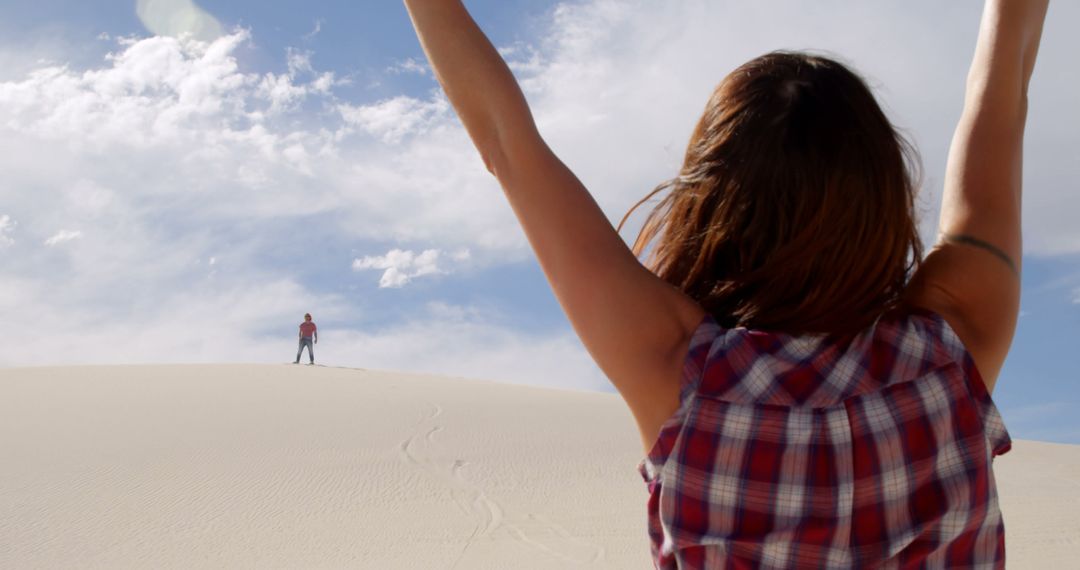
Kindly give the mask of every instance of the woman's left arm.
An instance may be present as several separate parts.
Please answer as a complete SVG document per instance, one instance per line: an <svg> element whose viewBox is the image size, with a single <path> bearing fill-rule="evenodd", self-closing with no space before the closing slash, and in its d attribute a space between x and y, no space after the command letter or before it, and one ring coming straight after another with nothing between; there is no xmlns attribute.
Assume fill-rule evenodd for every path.
<svg viewBox="0 0 1080 570"><path fill-rule="evenodd" d="M697 303L644 268L628 248L581 182L550 150L538 132L525 98L510 70L459 0L405 0L418 36L440 82L488 168L496 176L522 226L559 301L590 354L626 400L639 425L646 447L650 446L662 424L678 407L679 381L690 335L705 314Z"/></svg>

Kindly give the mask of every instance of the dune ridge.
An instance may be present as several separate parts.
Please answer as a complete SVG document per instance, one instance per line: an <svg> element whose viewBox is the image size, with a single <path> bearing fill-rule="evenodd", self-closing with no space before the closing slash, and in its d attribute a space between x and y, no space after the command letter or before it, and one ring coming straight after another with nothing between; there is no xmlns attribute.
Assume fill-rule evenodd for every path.
<svg viewBox="0 0 1080 570"><path fill-rule="evenodd" d="M0 568L318 568L445 569L651 568L645 528L645 488L634 468L642 455L630 414L617 396L411 374L293 365L163 365L2 369L0 377ZM1010 568L1068 568L1080 538L1080 447L1017 440L1013 451L997 460L996 470L1006 524Z"/></svg>

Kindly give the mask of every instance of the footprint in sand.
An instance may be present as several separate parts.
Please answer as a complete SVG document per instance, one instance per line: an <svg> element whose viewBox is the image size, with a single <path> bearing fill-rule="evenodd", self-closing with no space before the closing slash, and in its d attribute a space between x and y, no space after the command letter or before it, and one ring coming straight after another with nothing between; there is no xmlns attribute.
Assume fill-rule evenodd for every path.
<svg viewBox="0 0 1080 570"><path fill-rule="evenodd" d="M573 535L563 527L538 514L529 513L522 516L507 515L501 505L487 496L483 489L467 479L466 472L469 462L458 458L448 464L432 458L432 453L439 445L436 435L444 429L432 422L444 412L440 406L431 404L412 430L411 435L399 444L399 454L403 460L424 471L447 486L455 503L464 515L474 518L475 526L458 560L462 558L474 540L504 531L513 539L530 548L544 552L561 560L576 565L592 564L604 559L605 553L603 548Z"/></svg>

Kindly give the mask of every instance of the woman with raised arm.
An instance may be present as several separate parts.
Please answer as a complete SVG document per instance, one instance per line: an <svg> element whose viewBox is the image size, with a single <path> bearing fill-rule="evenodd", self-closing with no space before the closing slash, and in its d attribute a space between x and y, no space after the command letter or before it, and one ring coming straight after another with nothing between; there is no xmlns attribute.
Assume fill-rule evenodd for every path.
<svg viewBox="0 0 1080 570"><path fill-rule="evenodd" d="M649 490L648 514L653 556L657 568L790 567L1003 567L1004 533L991 468L993 458L1011 445L990 393L1012 340L1019 299L1021 153L1028 83L1036 56L1048 0L987 0L968 82L965 106L950 155L938 243L924 260L914 217L911 149L890 124L862 79L834 60L804 53L774 52L745 63L719 83L693 133L680 172L648 196L661 195L632 249L627 247L581 183L545 145L512 74L458 0L405 0L425 52L489 170L497 177L576 333L631 408L647 453L640 469Z"/></svg>

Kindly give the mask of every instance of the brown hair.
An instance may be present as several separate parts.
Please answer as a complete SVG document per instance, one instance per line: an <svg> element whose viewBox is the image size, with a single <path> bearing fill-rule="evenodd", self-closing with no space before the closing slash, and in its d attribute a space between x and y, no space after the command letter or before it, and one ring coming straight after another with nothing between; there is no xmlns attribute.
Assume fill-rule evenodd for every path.
<svg viewBox="0 0 1080 570"><path fill-rule="evenodd" d="M664 190L668 191L645 221L634 248L655 273L696 300L725 327L739 326L792 333L852 333L866 327L885 311L899 307L904 287L923 256L914 211L915 179L918 163L914 149L893 127L862 80L843 65L825 57L795 52L773 52L751 60L727 76L715 90L692 135L679 176L660 185L628 212L619 229L634 210Z"/></svg>

